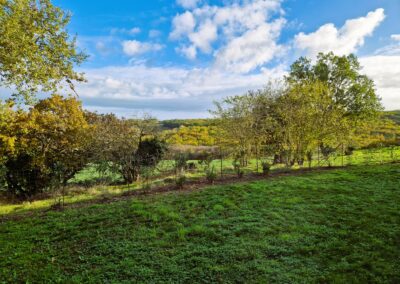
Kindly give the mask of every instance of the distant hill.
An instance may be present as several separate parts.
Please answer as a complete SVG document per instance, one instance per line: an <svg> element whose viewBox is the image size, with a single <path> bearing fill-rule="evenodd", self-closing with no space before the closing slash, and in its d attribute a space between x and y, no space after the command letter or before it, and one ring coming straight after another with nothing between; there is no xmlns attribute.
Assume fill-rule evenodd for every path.
<svg viewBox="0 0 400 284"><path fill-rule="evenodd" d="M216 127L216 119L209 118L211 119L177 119L160 121L160 124L163 131L163 135L167 142L174 145L210 146L215 145L214 136L215 132L218 131ZM371 124L359 125L359 129L356 139L355 137L357 147L367 147L373 145L380 145L383 143L391 143L400 137L400 110L393 111L386 111L382 113L381 119L376 122Z"/></svg>
<svg viewBox="0 0 400 284"><path fill-rule="evenodd" d="M166 120L160 121L161 127L165 130L170 130L178 128L182 126L188 127L195 126L211 126L215 125L215 119L174 119L172 120Z"/></svg>
<svg viewBox="0 0 400 284"><path fill-rule="evenodd" d="M160 124L163 130L170 130L178 128L182 126L188 127L199 126L215 126L215 119L211 118L207 119L207 118L203 119L178 119L166 120L160 121ZM400 125L400 110L395 110L393 111L387 111L383 112L383 118L389 119L393 121L397 124Z"/></svg>
<svg viewBox="0 0 400 284"><path fill-rule="evenodd" d="M400 125L400 110L396 110L392 111L388 111L384 112L384 117L393 121L397 124Z"/></svg>

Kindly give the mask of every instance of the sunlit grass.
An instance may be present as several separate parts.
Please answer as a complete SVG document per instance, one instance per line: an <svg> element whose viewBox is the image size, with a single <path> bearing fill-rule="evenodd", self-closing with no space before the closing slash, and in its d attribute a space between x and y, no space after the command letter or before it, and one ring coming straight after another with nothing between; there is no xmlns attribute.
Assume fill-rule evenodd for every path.
<svg viewBox="0 0 400 284"><path fill-rule="evenodd" d="M87 187L70 185L68 188L64 200L65 204L69 204L103 198L108 198L120 195L127 191L150 188L167 184L174 184L174 174L170 174L159 178L155 176L148 182L143 182L127 185L94 185ZM367 150L357 150L350 156L331 158L331 166L353 165L368 165L381 164L400 160L400 146L393 148L386 148ZM26 212L32 210L37 210L49 208L58 202L60 197L58 195L42 200L38 200L16 204L0 203L0 215ZM88 168L78 174L74 181L86 182L90 184L90 179L96 179L100 176L95 171L93 166L89 166ZM197 170L186 172L187 180L194 180L204 178L205 174L200 165ZM233 174L234 172L231 159L223 160L223 174ZM256 160L252 159L244 169L245 173L256 172ZM163 165L158 168L160 168L172 170L173 161L162 161ZM329 164L325 161L319 161L314 160L311 167L324 166ZM215 168L219 177L220 160L214 160L212 164ZM283 169L288 170L282 165L272 166L272 172ZM118 179L116 175L112 174L111 178ZM261 163L259 160L259 172L261 172ZM299 167L294 167L290 170L295 170ZM308 167L307 162L303 167Z"/></svg>
<svg viewBox="0 0 400 284"><path fill-rule="evenodd" d="M125 282L146 283L209 282L252 283L400 283L399 245L400 229L400 169L397 163L382 165L356 166L328 171L307 173L300 176L287 176L266 180L212 187L184 194L152 195L115 202L67 209L63 211L53 211L12 221L0 223L0 280L11 283L64 282L73 283Z"/></svg>

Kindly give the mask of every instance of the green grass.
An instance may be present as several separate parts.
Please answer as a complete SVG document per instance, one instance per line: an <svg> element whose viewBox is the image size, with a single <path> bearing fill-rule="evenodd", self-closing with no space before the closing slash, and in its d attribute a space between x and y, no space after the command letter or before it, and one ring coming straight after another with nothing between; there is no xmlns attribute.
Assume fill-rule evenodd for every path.
<svg viewBox="0 0 400 284"><path fill-rule="evenodd" d="M106 171L103 175L98 172L96 168L93 164L88 164L83 170L78 172L69 182L71 184L75 184L87 186L91 186L97 184L95 183L109 182L113 183L121 181L121 175L110 171Z"/></svg>
<svg viewBox="0 0 400 284"><path fill-rule="evenodd" d="M372 164L391 162L400 160L400 147L399 147L375 149L357 150L350 156L344 156L342 161L342 156L333 156L329 158L329 161L332 166L353 165ZM93 186L98 181L102 179L108 180L114 182L122 181L120 175L114 173L108 172L103 176L98 173L93 165L89 165L84 169L76 174L76 176L69 182L73 184ZM162 160L158 166L158 170L156 170L154 174L156 176L164 173L162 172L173 171L174 165L174 161L170 160ZM230 174L234 173L232 162L232 159L224 159L222 164L223 172L226 174ZM248 166L243 168L246 173L255 172L257 167L257 163L255 159L250 159ZM192 162L197 163L198 170L191 173L192 176L199 177L205 176L203 169L205 167L200 165L194 159L188 162ZM323 166L328 166L328 161L324 161L321 157L319 164L315 153L314 160L312 163L312 167ZM220 172L221 160L213 160L212 165L219 174ZM282 168L283 165L272 166L272 170ZM259 172L262 172L261 165L261 161L259 161ZM303 167L308 167L307 161L305 162Z"/></svg>
<svg viewBox="0 0 400 284"><path fill-rule="evenodd" d="M66 204L88 201L101 198L107 198L120 195L125 192L143 188L143 184L138 183L127 185L117 185L97 184L95 183L100 177L93 166L89 166L79 173L71 182L72 187L67 189L64 200ZM344 165L370 165L386 163L396 161L400 161L400 147L384 148L366 150L360 150L354 151L353 155L344 157L343 162ZM57 196L54 198L49 198L41 200L28 201L21 203L0 203L0 215L16 213L22 213L33 210L48 208L58 202ZM151 187L167 184L166 180L171 180L175 177L171 174L170 176L158 177L156 175L150 183ZM201 165L196 171L186 173L188 180L192 180L205 178L205 174ZM223 168L224 174L234 174L232 160L227 159L223 161ZM242 170L247 174L256 172L256 160L251 158L247 167ZM166 170L172 170L173 161L167 160L163 160L159 168ZM330 162L332 166L342 166L342 157L333 157ZM327 162L320 161L319 165L315 159L311 167L323 166L328 166ZM118 175L113 173L108 173L108 180L118 181ZM282 165L277 165L272 167L272 171L288 170ZM219 176L220 160L214 160L213 164ZM259 161L259 172L261 172L261 164ZM300 167L294 167L293 171ZM308 167L305 163L304 167ZM155 174L161 174L160 172Z"/></svg>
<svg viewBox="0 0 400 284"><path fill-rule="evenodd" d="M191 193L158 195L132 199L108 204L100 204L28 217L19 220L3 222L0 226L0 281L12 283L25 282L62 282L75 283L88 282L97 283L102 282L189 283L202 282L323 283L400 283L400 170L398 164L385 165L357 166L344 169L277 178L266 181L212 187Z"/></svg>

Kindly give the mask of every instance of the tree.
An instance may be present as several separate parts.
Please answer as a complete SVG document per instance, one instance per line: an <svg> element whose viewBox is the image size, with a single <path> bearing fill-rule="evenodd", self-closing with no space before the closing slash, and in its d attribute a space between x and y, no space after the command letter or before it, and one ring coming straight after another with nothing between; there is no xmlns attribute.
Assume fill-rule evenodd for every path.
<svg viewBox="0 0 400 284"><path fill-rule="evenodd" d="M359 125L365 121L374 117L381 109L379 98L375 93L374 82L360 72L361 68L355 56L336 56L332 53L319 55L314 65L310 59L300 58L292 66L282 85L269 84L265 89L253 92L249 92L245 95L230 97L216 104L216 109L213 113L219 118L221 131L225 140L230 141L230 146L236 154L236 158L240 158L242 163L251 155L258 157L260 147L268 148L269 152L275 152L277 162L284 162L289 166L296 164L302 165L307 156L310 163L315 149L321 149L326 154L348 142Z"/></svg>
<svg viewBox="0 0 400 284"><path fill-rule="evenodd" d="M337 56L331 52L326 54L320 53L317 57L315 64L309 59L304 57L300 58L291 65L289 74L285 79L290 84L298 84L302 82L312 82L319 81L327 84L331 90L333 99L336 106L343 109L345 115L350 117L355 121L368 118L375 117L382 108L379 97L376 95L374 82L364 74L361 74L361 67L356 56L352 54L347 56Z"/></svg>
<svg viewBox="0 0 400 284"><path fill-rule="evenodd" d="M145 181L148 182L150 176L158 164L163 158L167 150L167 145L165 141L161 140L157 137L153 137L151 138L146 138L145 140L141 141L135 154L134 159L134 167L135 172L133 174L135 180L139 180L139 178L144 178Z"/></svg>
<svg viewBox="0 0 400 284"><path fill-rule="evenodd" d="M74 91L74 81L84 81L83 75L73 71L74 66L81 64L88 56L76 50L76 38L70 39L66 27L70 20L70 15L51 4L50 0L0 0L0 85L7 87L15 88L14 98L24 98L28 104L38 91L55 93L62 85L67 84Z"/></svg>
<svg viewBox="0 0 400 284"><path fill-rule="evenodd" d="M47 99L41 100L28 111L17 110L12 114L14 122L9 130L13 141L3 148L6 158L4 165L6 173L6 181L9 192L22 198L27 198L50 187L54 183L59 185L64 184L86 165L88 160L87 147L90 142L88 134L89 126L86 121L80 103L74 98L63 98L57 94Z"/></svg>
<svg viewBox="0 0 400 284"><path fill-rule="evenodd" d="M337 147L337 144L341 144L349 134L349 121L342 108L336 106L330 89L327 84L319 81L303 81L297 84L291 84L283 95L278 98L275 109L280 125L278 129L280 135L282 153L285 159L286 165L292 165L296 162L301 165L306 157L312 160L312 152L321 145Z"/></svg>
<svg viewBox="0 0 400 284"><path fill-rule="evenodd" d="M313 132L318 134L317 140L320 149L335 149L339 145L349 141L360 125L368 121L372 122L377 118L382 108L379 97L376 95L375 90L374 82L365 75L361 74L361 67L356 56L352 55L346 56L336 56L332 52L326 54L320 53L314 63L309 59L302 57L292 64L289 75L285 77L289 90L289 97L299 100L307 105L313 106L317 105L321 107L320 114L312 121L317 122L320 127ZM308 96L304 91L314 93L324 94L321 101L315 96L315 102L307 102L302 99ZM296 115L297 124L304 118L311 115L305 112L301 115ZM293 91L304 95L297 98L293 97ZM311 106L310 111L315 110L315 108ZM313 157L309 152L306 156ZM323 87L323 91L318 85ZM294 109L299 109L295 105Z"/></svg>
<svg viewBox="0 0 400 284"><path fill-rule="evenodd" d="M99 115L91 113L87 115L90 122L94 127L92 135L93 139L93 143L91 149L92 157L92 161L103 168L109 168L114 172L120 173L123 178L127 183L131 183L134 179L132 173L133 154L137 149L139 141L139 130L133 125L132 121L117 118L114 114Z"/></svg>
<svg viewBox="0 0 400 284"><path fill-rule="evenodd" d="M233 149L234 159L238 162L240 166L245 166L248 158L251 154L254 135L253 130L252 101L252 94L241 96L234 96L226 98L221 102L215 102L216 110L211 113L218 117L217 124L221 131L222 140L220 138L220 143L224 140L224 146Z"/></svg>
<svg viewBox="0 0 400 284"><path fill-rule="evenodd" d="M94 142L92 146L93 161L98 164L104 165L113 171L120 173L125 183L129 184L139 179L143 167L155 167L163 156L166 149L165 143L158 139L158 121L150 117L146 117L142 119L120 119L111 114L103 115L88 113L87 115L94 126Z"/></svg>
<svg viewBox="0 0 400 284"><path fill-rule="evenodd" d="M220 103L216 103L217 110L212 113L219 118L219 139L216 139L220 145L233 149L236 159L240 162L240 166L244 166L248 158L252 155L256 157L258 166L258 159L263 149L268 145L270 151L276 150L279 146L280 137L277 136L279 132L277 131L280 126L276 116L276 101L283 91L280 85L270 83L264 89L256 91L251 91L242 96L229 97Z"/></svg>
<svg viewBox="0 0 400 284"><path fill-rule="evenodd" d="M5 161L8 154L14 152L15 141L16 137L12 130L15 129L16 117L15 112L13 109L14 103L10 101L4 102L0 100L0 166Z"/></svg>

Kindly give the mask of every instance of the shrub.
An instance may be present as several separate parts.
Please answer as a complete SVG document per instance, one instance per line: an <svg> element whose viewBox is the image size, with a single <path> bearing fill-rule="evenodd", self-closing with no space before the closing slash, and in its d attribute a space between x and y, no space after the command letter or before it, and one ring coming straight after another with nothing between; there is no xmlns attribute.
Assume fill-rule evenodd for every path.
<svg viewBox="0 0 400 284"><path fill-rule="evenodd" d="M80 102L74 98L64 98L54 94L52 97L38 101L35 105L28 110L13 111L12 115L14 123L5 130L1 130L0 157L2 177L5 177L8 192L21 199L27 199L37 194L47 191L56 184L63 185L85 166L89 160L88 149L91 139L88 133L91 129L84 116ZM4 143L4 137L13 142Z"/></svg>
<svg viewBox="0 0 400 284"><path fill-rule="evenodd" d="M264 175L268 175L270 171L271 167L271 164L267 162L262 162L262 170Z"/></svg>
<svg viewBox="0 0 400 284"><path fill-rule="evenodd" d="M244 174L243 170L242 169L241 164L236 158L233 162L233 166L238 178L242 178Z"/></svg>
<svg viewBox="0 0 400 284"><path fill-rule="evenodd" d="M177 154L174 159L174 165L176 174L183 174L187 167L188 155L186 154Z"/></svg>
<svg viewBox="0 0 400 284"><path fill-rule="evenodd" d="M343 153L347 156L348 156L352 155L355 149L356 148L352 146L348 146L345 150L345 153Z"/></svg>
<svg viewBox="0 0 400 284"><path fill-rule="evenodd" d="M178 176L175 180L176 185L179 189L183 189L184 185L185 184L187 180L186 176L182 175L180 176Z"/></svg>
<svg viewBox="0 0 400 284"><path fill-rule="evenodd" d="M217 174L215 170L215 167L213 166L211 167L209 167L206 171L206 177L207 181L211 183L212 185L217 177Z"/></svg>

